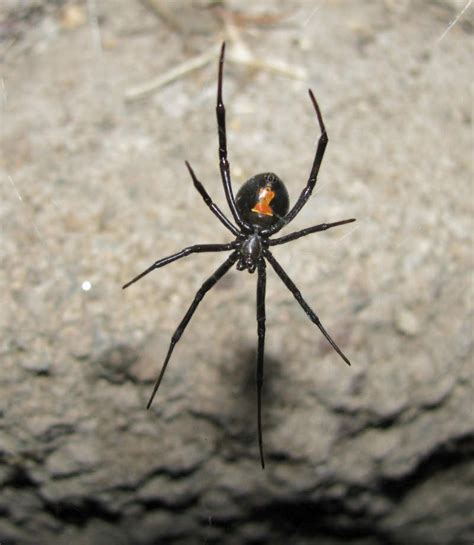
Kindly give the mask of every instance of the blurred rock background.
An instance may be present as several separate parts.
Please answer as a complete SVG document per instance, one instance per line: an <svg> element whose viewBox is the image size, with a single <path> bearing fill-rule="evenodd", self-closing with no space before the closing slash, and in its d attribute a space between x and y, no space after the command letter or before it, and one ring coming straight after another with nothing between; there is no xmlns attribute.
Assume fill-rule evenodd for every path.
<svg viewBox="0 0 474 545"><path fill-rule="evenodd" d="M474 465L472 338L472 110L473 6L463 0L352 1L348 0L251 1L2 0L0 7L1 214L0 327L0 541L2 545L45 544L178 544L462 545L474 542ZM306 90L310 85L319 99L330 140L315 194L293 224L292 229L356 216L357 223L276 248L274 252L353 364L349 369L328 345L270 269L267 293L267 350L264 393L264 436L268 467L262 472L258 459L255 405L255 277L232 270L204 300L175 352L152 410L144 408L175 328L201 283L222 261L223 255L196 255L161 269L123 293L121 285L157 259L195 242L226 242L230 236L209 212L194 189L182 161L189 160L217 203L227 211L218 172L215 115L217 48L224 38L229 46L224 85L231 166L235 188L257 172L272 170L286 181L293 203L307 179L319 131Z"/></svg>

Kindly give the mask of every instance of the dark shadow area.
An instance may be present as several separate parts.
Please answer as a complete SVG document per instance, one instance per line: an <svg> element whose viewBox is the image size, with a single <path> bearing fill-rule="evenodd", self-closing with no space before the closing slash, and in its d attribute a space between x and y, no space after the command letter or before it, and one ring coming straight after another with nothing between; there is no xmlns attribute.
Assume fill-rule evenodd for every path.
<svg viewBox="0 0 474 545"><path fill-rule="evenodd" d="M421 460L411 473L399 479L381 479L379 483L379 488L381 493L390 498L395 502L401 501L406 494L437 474L469 461L474 461L474 434L469 434L449 441L441 445L435 450L429 453L427 457Z"/></svg>
<svg viewBox="0 0 474 545"><path fill-rule="evenodd" d="M233 404L231 404L227 417L228 423L225 427L225 433L222 446L227 449L233 442L238 448L231 456L239 457L243 454L242 449L248 453L250 447L254 451L257 444L257 388L256 384L257 356L256 346L252 347L250 343L246 346L236 345L235 360L233 367L232 375L227 374L226 378L230 386L238 385L237 394L232 395ZM263 440L265 449L265 433L272 425L270 416L272 405L278 405L275 384L280 374L282 362L266 353L264 369L264 379L262 393L262 406ZM260 463L256 458L255 463Z"/></svg>

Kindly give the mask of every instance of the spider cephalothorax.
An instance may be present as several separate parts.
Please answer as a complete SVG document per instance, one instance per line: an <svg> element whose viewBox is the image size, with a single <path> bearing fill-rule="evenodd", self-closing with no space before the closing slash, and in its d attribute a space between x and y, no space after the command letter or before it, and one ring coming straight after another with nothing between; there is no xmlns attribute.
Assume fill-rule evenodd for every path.
<svg viewBox="0 0 474 545"><path fill-rule="evenodd" d="M225 109L222 97L223 69L225 46L223 43L219 63L217 103L216 109L219 143L219 164L225 195L235 223L231 222L212 200L188 163L186 164L195 186L207 205L224 226L235 236L234 240L226 244L200 244L188 247L173 255L160 259L122 287L126 288L150 272L192 253L231 251L227 259L203 284L196 294L187 312L174 333L164 362L147 406L149 408L159 387L174 348L205 294L236 264L238 270L258 271L257 290L257 313L258 335L257 366L257 419L260 459L264 468L261 410L263 379L265 319L266 260L270 263L273 269L293 295L310 319L319 329L331 345L349 366L349 361L323 327L317 315L305 301L299 290L269 250L271 246L280 245L310 234L355 221L351 219L317 225L276 238L269 238L291 222L308 200L314 188L328 139L326 131L318 105L311 90L309 94L320 126L321 132L309 178L295 205L290 210L288 193L282 181L273 173L257 174L242 185L235 198L232 190L227 151L225 117Z"/></svg>
<svg viewBox="0 0 474 545"><path fill-rule="evenodd" d="M247 269L249 273L254 273L258 263L262 256L264 247L264 242L258 233L254 233L249 235L248 235L242 240L237 242L237 246L239 259L237 265L237 269L241 271Z"/></svg>

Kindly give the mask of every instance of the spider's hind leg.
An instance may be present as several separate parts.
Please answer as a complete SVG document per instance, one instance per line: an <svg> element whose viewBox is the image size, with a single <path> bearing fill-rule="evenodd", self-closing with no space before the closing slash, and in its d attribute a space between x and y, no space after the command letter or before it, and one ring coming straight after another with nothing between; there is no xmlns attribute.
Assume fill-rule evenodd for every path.
<svg viewBox="0 0 474 545"><path fill-rule="evenodd" d="M196 309L206 293L226 274L236 261L238 258L238 252L234 251L228 258L202 285L196 294L194 299L184 317L173 334L167 354L160 373L154 386L152 394L147 405L147 409L149 409L152 403L163 377L175 346L177 344L191 319Z"/></svg>
<svg viewBox="0 0 474 545"><path fill-rule="evenodd" d="M257 297L257 310L258 338L257 371L257 411L258 433L259 447L261 464L263 470L265 466L263 448L261 409L263 379L264 357L264 348L266 328L265 296L266 288L266 265L265 261L262 257L258 264Z"/></svg>
<svg viewBox="0 0 474 545"><path fill-rule="evenodd" d="M268 260L277 274L296 299L309 318L319 329L334 349L347 364L351 365L349 360L343 353L325 329L316 313L311 308L305 300L299 290L281 266L272 255L270 251L265 250L265 256Z"/></svg>

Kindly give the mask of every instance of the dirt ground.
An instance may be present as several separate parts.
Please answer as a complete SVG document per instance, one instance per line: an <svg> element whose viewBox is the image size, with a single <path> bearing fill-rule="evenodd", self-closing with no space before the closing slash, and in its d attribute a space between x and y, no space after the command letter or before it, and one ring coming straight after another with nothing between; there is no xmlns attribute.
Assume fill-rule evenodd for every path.
<svg viewBox="0 0 474 545"><path fill-rule="evenodd" d="M204 543L255 544L260 543L388 545L462 545L474 542L472 385L473 39L474 9L470 1L444 0L361 1L349 0L186 1L134 0L0 0L1 223L0 404L0 544L36 543ZM177 347L151 412L144 410L171 336L200 285L224 260L223 254L193 255L152 274L124 292L120 286L156 260L191 244L231 241L232 237L209 211L193 187L183 161L188 159L215 202L228 214L219 174L215 114L218 48L224 38L228 46L224 82L230 164L235 189L257 172L273 171L285 181L293 204L306 183L320 130L306 90L311 87L319 101L330 140L313 197L285 233L311 225L354 217L358 222L275 248L275 255L353 364L347 368L269 267L264 410L265 472L259 467L255 407L255 276L232 270L203 301Z"/></svg>

